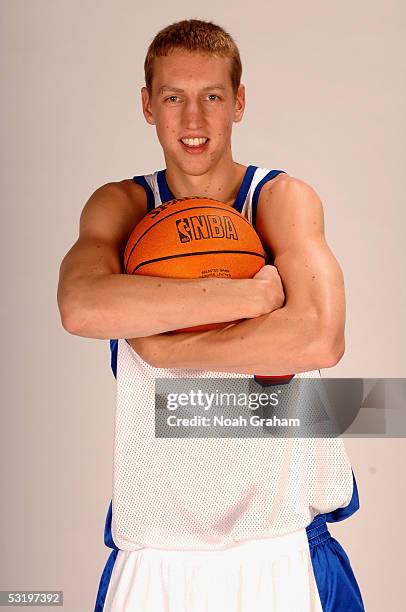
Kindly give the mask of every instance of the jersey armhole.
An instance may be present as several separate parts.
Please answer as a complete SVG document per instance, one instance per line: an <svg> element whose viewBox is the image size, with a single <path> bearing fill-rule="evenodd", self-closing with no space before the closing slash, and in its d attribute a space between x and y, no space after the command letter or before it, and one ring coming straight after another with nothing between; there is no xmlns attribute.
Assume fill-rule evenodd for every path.
<svg viewBox="0 0 406 612"><path fill-rule="evenodd" d="M147 199L147 212L149 212L155 208L155 200L153 192L149 184L143 175L138 175L140 176L134 176L133 178L134 182L135 182L143 187L146 193Z"/></svg>
<svg viewBox="0 0 406 612"><path fill-rule="evenodd" d="M260 181L255 188L252 198L252 224L255 230L256 228L256 218L258 203L260 192L262 188L265 183L271 180L281 173L287 173L282 170L272 170L264 176Z"/></svg>

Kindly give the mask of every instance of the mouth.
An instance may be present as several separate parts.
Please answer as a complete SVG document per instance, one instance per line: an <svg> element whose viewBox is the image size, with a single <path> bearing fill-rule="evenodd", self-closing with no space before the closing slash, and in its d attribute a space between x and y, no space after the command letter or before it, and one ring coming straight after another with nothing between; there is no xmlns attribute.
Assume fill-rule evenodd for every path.
<svg viewBox="0 0 406 612"><path fill-rule="evenodd" d="M186 151L190 153L195 154L203 152L207 147L210 139L205 137L197 137L195 138L181 138L179 141L184 149Z"/></svg>

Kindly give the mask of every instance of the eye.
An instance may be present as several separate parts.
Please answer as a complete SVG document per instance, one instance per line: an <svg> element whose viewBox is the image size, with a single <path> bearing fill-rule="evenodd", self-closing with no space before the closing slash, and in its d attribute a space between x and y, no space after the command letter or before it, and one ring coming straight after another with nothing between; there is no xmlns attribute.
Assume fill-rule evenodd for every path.
<svg viewBox="0 0 406 612"><path fill-rule="evenodd" d="M210 95L208 96L213 98L214 97L218 99L220 99L218 95L214 94L208 94Z"/></svg>
<svg viewBox="0 0 406 612"><path fill-rule="evenodd" d="M178 98L177 96L173 95L165 99L165 101L172 101L172 99L177 98Z"/></svg>

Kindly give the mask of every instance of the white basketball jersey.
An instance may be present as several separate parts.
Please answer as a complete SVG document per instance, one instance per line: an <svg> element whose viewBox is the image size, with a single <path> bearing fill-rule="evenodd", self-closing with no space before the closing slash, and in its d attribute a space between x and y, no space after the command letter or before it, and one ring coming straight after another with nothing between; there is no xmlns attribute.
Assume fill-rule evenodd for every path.
<svg viewBox="0 0 406 612"><path fill-rule="evenodd" d="M282 535L307 527L316 515L347 507L355 494L352 469L341 438L155 438L155 378L238 378L234 392L246 392L248 374L160 368L151 367L136 353L125 339L118 339L115 344L117 391L114 450L114 466L111 531L114 542L119 549L130 551L145 547L172 549L223 549L238 541ZM259 192L263 184L281 172L249 165L234 206L254 225ZM146 189L149 209L173 198L165 179L165 170L141 177L133 177ZM300 377L320 377L319 370L296 375ZM336 518L331 514L329 520L340 520L345 517Z"/></svg>

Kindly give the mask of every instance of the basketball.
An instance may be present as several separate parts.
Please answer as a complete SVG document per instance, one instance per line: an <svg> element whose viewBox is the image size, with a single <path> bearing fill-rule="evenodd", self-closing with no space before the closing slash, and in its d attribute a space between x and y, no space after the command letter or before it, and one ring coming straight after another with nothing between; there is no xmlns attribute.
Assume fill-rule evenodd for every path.
<svg viewBox="0 0 406 612"><path fill-rule="evenodd" d="M124 253L124 273L183 279L214 277L235 279L240 278L252 278L265 264L265 253L260 239L249 221L239 212L223 202L203 197L185 197L166 202L147 213L136 226L129 237ZM175 331L200 331L224 327L232 323L224 323L202 325L180 329Z"/></svg>

